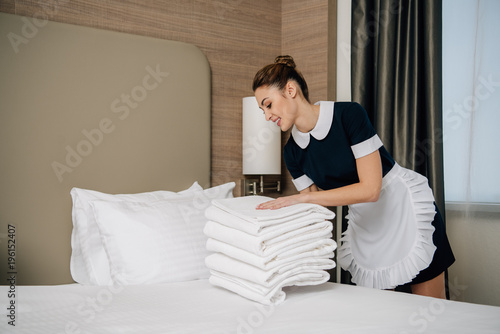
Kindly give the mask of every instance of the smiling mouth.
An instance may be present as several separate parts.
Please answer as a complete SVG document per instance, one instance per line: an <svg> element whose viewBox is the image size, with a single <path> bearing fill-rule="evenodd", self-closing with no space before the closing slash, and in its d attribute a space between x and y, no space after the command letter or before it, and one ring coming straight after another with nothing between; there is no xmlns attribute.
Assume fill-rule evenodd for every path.
<svg viewBox="0 0 500 334"><path fill-rule="evenodd" d="M278 118L276 122L276 123L279 127L281 124L281 118Z"/></svg>

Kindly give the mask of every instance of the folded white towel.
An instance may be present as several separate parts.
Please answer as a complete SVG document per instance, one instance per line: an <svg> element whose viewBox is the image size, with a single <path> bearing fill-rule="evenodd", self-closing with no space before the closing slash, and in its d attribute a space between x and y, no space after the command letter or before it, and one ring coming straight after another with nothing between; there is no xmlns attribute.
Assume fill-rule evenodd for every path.
<svg viewBox="0 0 500 334"><path fill-rule="evenodd" d="M283 280L289 277L300 273L319 270L328 270L335 267L335 262L328 258L320 258L310 257L301 259L288 263L283 264L268 270L264 270L235 259L220 253L215 253L208 256L205 260L207 267L212 270L230 275L256 283L268 288L273 287Z"/></svg>
<svg viewBox="0 0 500 334"><path fill-rule="evenodd" d="M322 206L315 204L300 203L295 205L289 206L274 210L256 210L257 205L273 199L273 198L262 196L248 196L226 199L217 199L212 201L212 205L235 216L247 221L261 228L285 222L289 222L290 220L310 215L312 213L318 213L322 215L324 219L332 219L336 216L333 212Z"/></svg>
<svg viewBox="0 0 500 334"><path fill-rule="evenodd" d="M207 237L207 250L215 253L206 258L205 262L210 271L210 282L252 300L265 304L279 304L286 298L282 288L286 286L314 285L326 282L330 278L327 270L335 267L335 263L332 259L337 245L332 238L332 224L329 220L334 218L335 214L326 208L315 204L298 204L274 210L256 210L257 205L273 199L262 196L252 196L211 201L212 205L204 212L208 221L203 231Z"/></svg>
<svg viewBox="0 0 500 334"><path fill-rule="evenodd" d="M299 243L303 241L312 240L322 237L326 237L330 235L332 230L332 226L331 222L326 220L319 221L311 220L313 221L303 220L305 221L293 224L286 223L282 223L276 226L272 231L255 236L241 231L237 229L226 226L213 221L208 221L205 226L204 231L205 235L209 237L248 251L257 255L264 256L275 253L290 245Z"/></svg>
<svg viewBox="0 0 500 334"><path fill-rule="evenodd" d="M277 223L276 225L264 226L257 224L251 223L247 220L243 219L217 207L212 205L206 209L205 216L208 221L215 221L221 224L241 231L253 235L260 235L282 229L281 223ZM324 213L316 212L311 212L288 219L283 222L291 226L303 226L305 221L322 221L329 218L324 218L326 217Z"/></svg>
<svg viewBox="0 0 500 334"><path fill-rule="evenodd" d="M223 288L253 301L266 305L276 305L280 304L285 300L286 296L285 292L280 289L274 291L270 291L267 295L263 295L248 288L243 284L242 284L241 280L229 278L224 277L223 274L218 275L215 271L209 278L209 282L213 285Z"/></svg>
<svg viewBox="0 0 500 334"><path fill-rule="evenodd" d="M209 282L214 285L219 286L236 293L244 297L257 302L268 305L277 305L283 302L286 296L286 295L282 288L288 286L293 286L316 285L324 283L329 279L330 275L326 271L320 270L313 270L306 272L302 272L291 276L284 279L274 286L270 288L268 288L258 284L220 272L212 270Z"/></svg>
<svg viewBox="0 0 500 334"><path fill-rule="evenodd" d="M207 250L224 254L228 256L257 267L264 270L268 270L284 264L292 262L301 259L314 257L321 258L333 258L335 249L337 245L335 241L330 239L332 234L312 240L308 240L295 244L290 245L266 256L260 256L239 248L212 238L208 238L207 243Z"/></svg>

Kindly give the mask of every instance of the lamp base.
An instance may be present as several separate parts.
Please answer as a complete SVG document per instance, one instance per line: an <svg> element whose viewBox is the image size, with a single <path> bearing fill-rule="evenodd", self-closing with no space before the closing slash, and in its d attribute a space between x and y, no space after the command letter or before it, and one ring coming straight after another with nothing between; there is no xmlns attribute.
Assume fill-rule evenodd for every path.
<svg viewBox="0 0 500 334"><path fill-rule="evenodd" d="M281 186L280 181L268 182L264 182L264 178L262 174L258 179L254 178L244 179L244 182L241 183L243 187L242 192L244 196L253 195L259 195L263 194L267 191L281 192Z"/></svg>

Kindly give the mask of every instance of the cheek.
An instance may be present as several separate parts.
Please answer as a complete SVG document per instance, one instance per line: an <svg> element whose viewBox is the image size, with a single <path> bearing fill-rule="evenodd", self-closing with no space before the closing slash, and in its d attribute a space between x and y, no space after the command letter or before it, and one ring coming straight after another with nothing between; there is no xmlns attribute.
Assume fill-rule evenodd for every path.
<svg viewBox="0 0 500 334"><path fill-rule="evenodd" d="M281 122L280 127L282 131L285 131L289 129L294 123L292 118L286 113L285 113L280 116L281 120Z"/></svg>
<svg viewBox="0 0 500 334"><path fill-rule="evenodd" d="M294 105L290 103L283 103L282 113L283 115L288 121L293 123L295 116L295 114Z"/></svg>
<svg viewBox="0 0 500 334"><path fill-rule="evenodd" d="M292 126L293 124L285 119L285 120L282 119L280 126L281 131L284 132L288 131Z"/></svg>

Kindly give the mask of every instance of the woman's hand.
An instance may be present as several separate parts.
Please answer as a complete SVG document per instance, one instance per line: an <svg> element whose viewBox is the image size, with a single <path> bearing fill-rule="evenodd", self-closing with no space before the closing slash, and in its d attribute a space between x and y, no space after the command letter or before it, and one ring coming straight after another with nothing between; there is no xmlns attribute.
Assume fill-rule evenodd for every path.
<svg viewBox="0 0 500 334"><path fill-rule="evenodd" d="M306 202L306 196L312 192L316 192L319 190L314 183L306 189L301 190L299 194L288 196L278 198L274 200L262 203L256 207L258 209L269 209L273 210L292 205Z"/></svg>
<svg viewBox="0 0 500 334"><path fill-rule="evenodd" d="M300 194L296 194L298 195L294 195L283 197L277 198L277 199L262 203L255 208L261 210L268 209L275 210L284 207L290 206L296 204L301 203L300 198Z"/></svg>
<svg viewBox="0 0 500 334"><path fill-rule="evenodd" d="M341 187L324 191L320 191L315 184L303 190L299 194L277 198L277 199L260 204L256 209L269 209L273 210L300 203L312 203L324 206L338 206L349 205L357 203L376 202L380 194L382 183L382 168L380 155L378 150L363 157L356 159L356 164L358 175L360 182Z"/></svg>

